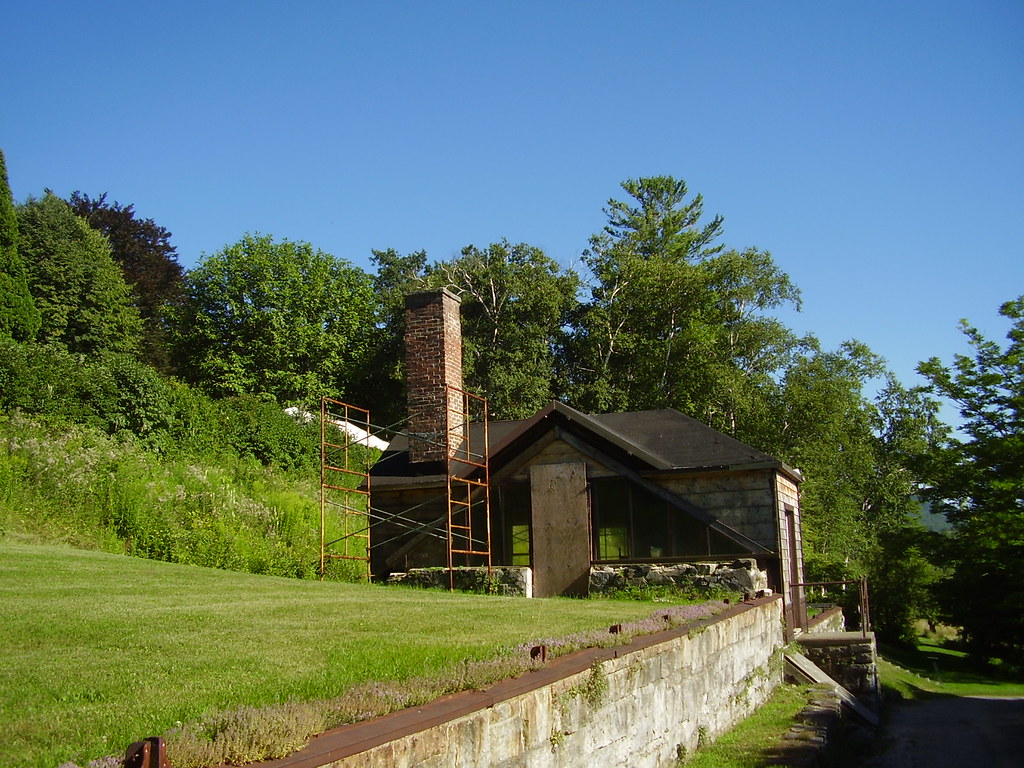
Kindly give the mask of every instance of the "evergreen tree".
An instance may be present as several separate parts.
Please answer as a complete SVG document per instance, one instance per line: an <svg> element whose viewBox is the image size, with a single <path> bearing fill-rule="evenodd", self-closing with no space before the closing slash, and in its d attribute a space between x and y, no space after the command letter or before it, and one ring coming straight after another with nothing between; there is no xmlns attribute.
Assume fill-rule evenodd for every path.
<svg viewBox="0 0 1024 768"><path fill-rule="evenodd" d="M583 259L591 274L590 298L574 315L571 336L561 362L567 398L583 410L595 412L674 407L721 430L744 437L752 428L753 414L762 410L764 387L771 388L774 376L800 343L788 329L765 312L781 305L799 305L799 292L766 252L755 249L726 250L720 242L724 219L717 215L705 224L701 195L689 199L686 184L666 175L622 182L631 201L609 200L604 211L609 223L593 237Z"/></svg>
<svg viewBox="0 0 1024 768"><path fill-rule="evenodd" d="M92 354L104 351L135 353L140 348L141 320L131 300L131 293L112 257L107 239L74 213L66 202L47 190L43 198L30 200L17 208L20 237L20 249L27 271L29 286L42 320L38 338L41 342L60 345L72 352Z"/></svg>
<svg viewBox="0 0 1024 768"><path fill-rule="evenodd" d="M82 217L95 229L106 235L110 243L112 257L121 268L125 280L132 290L132 302L138 309L143 322L143 353L146 360L160 369L167 371L169 364L166 336L166 318L167 308L174 305L180 297L183 280L183 270L177 261L176 250L170 242L171 233L151 220L138 217L132 204L108 203L105 193L94 199L75 190L68 201L75 213Z"/></svg>
<svg viewBox="0 0 1024 768"><path fill-rule="evenodd" d="M18 244L19 238L18 223L8 179L4 155L0 150L0 333L17 341L28 341L34 338L40 326L40 317L29 289L23 262L19 254Z"/></svg>

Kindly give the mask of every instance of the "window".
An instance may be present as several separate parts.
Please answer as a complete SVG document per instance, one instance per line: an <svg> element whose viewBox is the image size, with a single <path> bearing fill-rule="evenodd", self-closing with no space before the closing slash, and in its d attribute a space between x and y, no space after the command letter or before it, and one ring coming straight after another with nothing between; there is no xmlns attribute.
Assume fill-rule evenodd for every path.
<svg viewBox="0 0 1024 768"><path fill-rule="evenodd" d="M595 560L613 560L626 559L632 556L629 533L630 527L630 497L628 485L617 478L600 478L591 481L591 500L592 522L594 530Z"/></svg>
<svg viewBox="0 0 1024 768"><path fill-rule="evenodd" d="M660 497L623 478L595 478L590 483L594 534L594 559L601 561L611 561L623 559L653 559L692 556L705 556L712 552L732 552L736 547L718 534L710 531L705 524L671 505Z"/></svg>
<svg viewBox="0 0 1024 768"><path fill-rule="evenodd" d="M511 565L531 566L530 530L531 514L531 505L530 488L526 482L502 486L497 489L501 515L501 533L505 543L502 549L504 553L504 562Z"/></svg>
<svg viewBox="0 0 1024 768"><path fill-rule="evenodd" d="M607 526L598 528L597 535L597 560L608 560L623 559L629 557L629 544L627 526Z"/></svg>

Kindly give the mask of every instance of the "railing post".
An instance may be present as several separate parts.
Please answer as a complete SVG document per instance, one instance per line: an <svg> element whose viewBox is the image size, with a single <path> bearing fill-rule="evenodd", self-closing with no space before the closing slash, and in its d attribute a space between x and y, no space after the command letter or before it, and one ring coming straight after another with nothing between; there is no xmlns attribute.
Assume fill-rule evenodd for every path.
<svg viewBox="0 0 1024 768"><path fill-rule="evenodd" d="M150 737L144 740L131 744L128 748L125 755L124 768L172 768L166 757L166 747L162 738L156 737Z"/></svg>
<svg viewBox="0 0 1024 768"><path fill-rule="evenodd" d="M867 576L861 578L860 588L862 634L866 639L868 631L871 631L870 618L869 597L868 593Z"/></svg>

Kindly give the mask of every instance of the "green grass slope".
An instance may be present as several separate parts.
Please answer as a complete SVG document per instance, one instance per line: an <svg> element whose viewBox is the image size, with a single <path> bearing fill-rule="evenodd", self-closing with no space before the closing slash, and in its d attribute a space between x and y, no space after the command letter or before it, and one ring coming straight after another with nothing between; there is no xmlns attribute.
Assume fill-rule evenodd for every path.
<svg viewBox="0 0 1024 768"><path fill-rule="evenodd" d="M1019 672L1003 669L997 664L981 662L956 649L922 639L914 649L879 645L879 672L881 685L891 699L915 699L935 695L962 696L1024 696L1024 684L1019 677Z"/></svg>
<svg viewBox="0 0 1024 768"><path fill-rule="evenodd" d="M182 741L201 741L238 725L237 718L214 713L306 701L328 700L360 687L372 700L372 681L408 680L424 676L457 677L474 660L490 658L518 644L634 620L651 613L651 605L616 601L532 600L428 592L385 587L262 576L160 562L62 547L18 544L0 539L0 767L57 765L68 760L83 764L102 756L121 754L131 741L184 726ZM175 768L187 768L192 759L174 759ZM281 709L270 720L282 721Z"/></svg>
<svg viewBox="0 0 1024 768"><path fill-rule="evenodd" d="M67 544L84 549L97 549L159 560L270 575L309 578L318 577L320 553L320 498L319 463L287 471L229 451L198 456L183 452L154 453L129 436L112 437L95 428L43 422L17 414L10 417L0 414L0 534L34 543ZM329 577L346 579L358 570L350 561L334 561ZM338 519L328 519L328 538L337 538Z"/></svg>

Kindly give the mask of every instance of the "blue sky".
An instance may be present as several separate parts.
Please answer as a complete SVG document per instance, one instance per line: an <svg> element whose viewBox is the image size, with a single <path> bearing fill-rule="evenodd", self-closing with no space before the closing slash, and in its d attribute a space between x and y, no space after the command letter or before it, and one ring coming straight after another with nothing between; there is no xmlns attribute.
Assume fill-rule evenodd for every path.
<svg viewBox="0 0 1024 768"><path fill-rule="evenodd" d="M369 269L370 249L426 250L431 258L448 258L470 243L482 246L502 238L534 245L571 266L604 221L602 207L624 178L669 173L704 196L706 213L724 215L727 246L766 248L803 291L804 312L784 318L797 331L815 333L829 348L856 337L887 359L904 383L918 383L913 367L925 357L967 351L956 323L964 316L1000 340L1009 326L997 317L998 304L1024 293L1024 43L1024 4L1017 0L960 2L411 2L238 2L114 3L101 1L16 3L3 14L0 141L17 201L50 188L63 197L76 189L129 204L170 231L184 267L253 231L306 242Z"/></svg>

